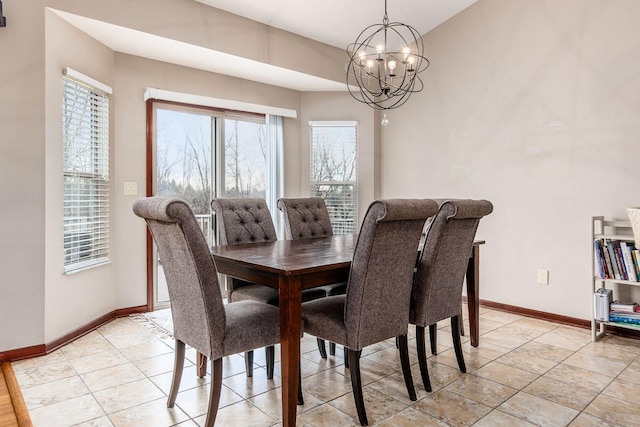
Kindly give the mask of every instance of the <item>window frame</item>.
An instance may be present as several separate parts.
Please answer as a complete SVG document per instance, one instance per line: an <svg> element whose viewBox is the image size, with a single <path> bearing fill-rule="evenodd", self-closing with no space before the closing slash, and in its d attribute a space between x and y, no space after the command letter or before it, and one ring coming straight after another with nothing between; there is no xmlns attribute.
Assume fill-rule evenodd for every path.
<svg viewBox="0 0 640 427"><path fill-rule="evenodd" d="M65 275L74 273L110 263L110 130L110 100L111 88L76 71L66 68L63 73L62 116L62 172L63 188L62 192L63 226L63 271Z"/></svg>

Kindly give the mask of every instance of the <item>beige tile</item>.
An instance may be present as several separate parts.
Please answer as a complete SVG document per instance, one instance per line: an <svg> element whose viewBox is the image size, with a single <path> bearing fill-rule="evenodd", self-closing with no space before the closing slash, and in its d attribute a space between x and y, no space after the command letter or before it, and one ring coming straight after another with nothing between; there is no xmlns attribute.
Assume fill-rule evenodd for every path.
<svg viewBox="0 0 640 427"><path fill-rule="evenodd" d="M16 372L32 368L39 367L46 365L66 362L66 358L61 350L56 350L50 354L23 360L11 362L12 366L12 369Z"/></svg>
<svg viewBox="0 0 640 427"><path fill-rule="evenodd" d="M36 385L44 384L58 380L75 376L76 373L70 363L65 360L65 361L53 363L42 366L37 366L15 372L16 378L21 388L27 388Z"/></svg>
<svg viewBox="0 0 640 427"><path fill-rule="evenodd" d="M597 396L598 392L589 388L581 387L579 384L563 382L546 376L542 376L522 390L528 393L560 404L581 411Z"/></svg>
<svg viewBox="0 0 640 427"><path fill-rule="evenodd" d="M620 374L620 378L626 381L631 382L640 383L640 360L637 360L630 364L629 364L627 368Z"/></svg>
<svg viewBox="0 0 640 427"><path fill-rule="evenodd" d="M529 422L497 410L494 410L482 418L476 423L475 422L474 427L532 427L536 425Z"/></svg>
<svg viewBox="0 0 640 427"><path fill-rule="evenodd" d="M470 426L485 415L491 411L490 407L466 398L458 394L445 390L440 390L415 403L413 407L431 416L439 419L449 424L460 426Z"/></svg>
<svg viewBox="0 0 640 427"><path fill-rule="evenodd" d="M128 383L100 391L94 393L95 398L100 404L106 413L109 414L158 399L165 395L151 382L147 378L137 381Z"/></svg>
<svg viewBox="0 0 640 427"><path fill-rule="evenodd" d="M252 397L247 400L252 403L252 404L275 420L281 420L282 416L282 402L281 397L282 391L280 387L261 394ZM303 395L304 405L297 405L297 413L300 414L310 410L325 403L307 392L303 391Z"/></svg>
<svg viewBox="0 0 640 427"><path fill-rule="evenodd" d="M628 381L618 378L611 383L602 393L605 395L634 404L640 405L640 384Z"/></svg>
<svg viewBox="0 0 640 427"><path fill-rule="evenodd" d="M517 349L500 357L496 361L504 364L536 374L541 375L554 367L558 363L547 359L535 356L534 356L525 351Z"/></svg>
<svg viewBox="0 0 640 427"><path fill-rule="evenodd" d="M511 350L506 348L502 346L497 346L493 344L485 342L482 339L478 347L471 346L470 342L464 343L462 345L463 350L465 353L465 358L467 353L470 354L474 354L486 359L495 359L505 354Z"/></svg>
<svg viewBox="0 0 640 427"><path fill-rule="evenodd" d="M491 320L487 318L481 317L478 327L480 336L482 336L494 330L504 326L504 323ZM467 327L468 323L469 322L465 322L465 327Z"/></svg>
<svg viewBox="0 0 640 427"><path fill-rule="evenodd" d="M334 427L338 426L345 427L356 427L361 426L356 417L355 419L328 404L326 404L315 408L298 416L296 425L300 427Z"/></svg>
<svg viewBox="0 0 640 427"><path fill-rule="evenodd" d="M70 359L69 363L73 366L77 373L82 374L128 363L129 362L120 352L113 348L112 350L103 352L98 354Z"/></svg>
<svg viewBox="0 0 640 427"><path fill-rule="evenodd" d="M604 357L607 359L628 365L638 357L637 347L633 346L617 344L616 341L609 341L605 343L603 339L599 341L590 343L585 346L579 351L580 353L589 354L596 356ZM605 338L611 337L608 334Z"/></svg>
<svg viewBox="0 0 640 427"><path fill-rule="evenodd" d="M147 358L136 361L132 363L147 377L153 376L173 371L175 358L173 352L171 352L166 354ZM192 364L188 361L185 361L185 366L189 366Z"/></svg>
<svg viewBox="0 0 640 427"><path fill-rule="evenodd" d="M184 368L179 387L179 391L183 391L206 385L210 383L211 378L209 374L202 378L197 377L195 365L191 365ZM173 371L171 371L166 373L154 376L149 378L152 382L162 390L165 394L169 394L173 376Z"/></svg>
<svg viewBox="0 0 640 427"><path fill-rule="evenodd" d="M93 392L110 388L139 380L145 379L145 375L131 363L116 366L96 371L90 372L80 376L90 390Z"/></svg>
<svg viewBox="0 0 640 427"><path fill-rule="evenodd" d="M406 404L374 389L363 387L363 394L368 421L372 425L381 421L407 408ZM354 419L357 419L357 413L353 393L349 393L329 402L329 403L341 411L349 415Z"/></svg>
<svg viewBox="0 0 640 427"><path fill-rule="evenodd" d="M575 418L579 412L575 410L524 392L519 392L504 403L498 407L499 410L537 425L548 427L559 426L565 426Z"/></svg>
<svg viewBox="0 0 640 427"><path fill-rule="evenodd" d="M408 408L377 424L378 427L414 427L418 426L423 427L447 427L446 423L430 416L411 407Z"/></svg>
<svg viewBox="0 0 640 427"><path fill-rule="evenodd" d="M128 427L132 426L141 427L169 427L190 419L184 412L177 407L171 408L167 408L165 399L158 399L153 401L116 412L109 415L111 421L115 427Z"/></svg>
<svg viewBox="0 0 640 427"><path fill-rule="evenodd" d="M74 376L43 384L21 389L26 406L29 410L78 397L89 394L89 390L78 376Z"/></svg>
<svg viewBox="0 0 640 427"><path fill-rule="evenodd" d="M49 405L40 407L29 411L30 418L34 426L59 427L65 427L95 419L104 416L104 412L96 400L90 395L85 395Z"/></svg>
<svg viewBox="0 0 640 427"><path fill-rule="evenodd" d="M561 363L545 374L545 377L564 382L568 384L578 384L583 387L599 392L603 390L612 380L612 378L605 375L600 374L577 367L568 365Z"/></svg>
<svg viewBox="0 0 640 427"><path fill-rule="evenodd" d="M559 328L544 334L534 339L534 341L540 343L554 346L566 349L572 351L577 351L586 345L591 340L586 340L572 333L566 333L567 331Z"/></svg>
<svg viewBox="0 0 640 427"><path fill-rule="evenodd" d="M381 379L368 385L367 387L378 391L408 405L413 403L409 398L408 394L402 373L397 372L392 375ZM423 386L418 369L412 369L412 377L417 397L418 400L427 396L428 395Z"/></svg>
<svg viewBox="0 0 640 427"><path fill-rule="evenodd" d="M561 362L573 354L573 351L560 347L534 341L530 341L519 348L518 350L525 352L529 355L557 362Z"/></svg>
<svg viewBox="0 0 640 427"><path fill-rule="evenodd" d="M248 398L263 393L281 386L281 378L274 375L273 379L267 379L265 368L257 368L259 369L254 369L252 377L247 377L245 373L241 373L234 376L228 377L223 379L223 384L244 398Z"/></svg>
<svg viewBox="0 0 640 427"><path fill-rule="evenodd" d="M256 427L268 427L278 420L272 418L248 402L244 400L221 409L218 412L216 419L216 425L225 426L240 426L242 425Z"/></svg>
<svg viewBox="0 0 640 427"><path fill-rule="evenodd" d="M605 357L587 353L577 352L566 359L563 363L567 365L576 367L611 377L615 377L623 371L627 366L627 364L610 360Z"/></svg>
<svg viewBox="0 0 640 427"><path fill-rule="evenodd" d="M94 331L64 346L61 350L65 356L69 360L81 357L96 355L106 352L112 352L114 349L113 345L104 337L97 332Z"/></svg>
<svg viewBox="0 0 640 427"><path fill-rule="evenodd" d="M103 417L96 418L92 420L76 424L72 427L113 427L113 425L107 416L101 416Z"/></svg>
<svg viewBox="0 0 640 427"><path fill-rule="evenodd" d="M571 424L569 424L569 427L619 427L618 425L604 420L600 418L582 412L577 416Z"/></svg>
<svg viewBox="0 0 640 427"><path fill-rule="evenodd" d="M302 388L304 392L307 392L319 399L326 402L341 396L351 391L351 386L350 379L332 369L331 369L303 379L302 382Z"/></svg>
<svg viewBox="0 0 640 427"><path fill-rule="evenodd" d="M126 346L120 346L118 347L121 353L130 361L135 361L159 355L173 354L174 350L163 342L154 337L148 337L144 336L142 340L133 344Z"/></svg>
<svg viewBox="0 0 640 427"><path fill-rule="evenodd" d="M447 386L446 390L483 404L490 407L496 407L518 392L518 390L492 381L475 375L470 374Z"/></svg>
<svg viewBox="0 0 640 427"><path fill-rule="evenodd" d="M501 324L506 324L514 322L523 318L523 316L511 313L504 312L496 310L490 310L480 315L480 325L486 320L490 320L496 322L503 323Z"/></svg>
<svg viewBox="0 0 640 427"><path fill-rule="evenodd" d="M481 357L478 352L468 353L463 350L463 355L466 368L468 373L475 370L493 361L489 358ZM433 357L433 361L442 364L446 365L455 369L459 369L458 361L457 360L454 349L449 349L444 351Z"/></svg>
<svg viewBox="0 0 640 427"><path fill-rule="evenodd" d="M188 415L193 418L198 417L206 413L208 406L210 389L210 385L206 385L179 392L178 394L175 405L184 411ZM218 407L222 408L238 402L243 401L242 397L232 391L223 385L221 389L221 395Z"/></svg>
<svg viewBox="0 0 640 427"><path fill-rule="evenodd" d="M510 387L520 389L524 387L536 379L538 375L524 370L513 367L494 361L482 367L473 373L474 374Z"/></svg>
<svg viewBox="0 0 640 427"><path fill-rule="evenodd" d="M640 418L640 407L636 404L631 403L619 400L606 395L600 395L583 411L589 414L602 419L606 421L624 426L638 425L638 421Z"/></svg>
<svg viewBox="0 0 640 427"><path fill-rule="evenodd" d="M429 376L433 392L443 388L466 375L466 374L460 372L457 366L451 367L441 363L437 363L434 358L427 360L427 365ZM417 387L418 384L422 385L422 382L418 365L412 366L412 370L415 371L414 378L418 377L418 382L414 381Z"/></svg>
<svg viewBox="0 0 640 427"><path fill-rule="evenodd" d="M526 343L529 339L524 336L520 335L509 329L503 329L506 327L501 327L486 334L481 337L481 342L503 347L509 349L514 349L519 347Z"/></svg>

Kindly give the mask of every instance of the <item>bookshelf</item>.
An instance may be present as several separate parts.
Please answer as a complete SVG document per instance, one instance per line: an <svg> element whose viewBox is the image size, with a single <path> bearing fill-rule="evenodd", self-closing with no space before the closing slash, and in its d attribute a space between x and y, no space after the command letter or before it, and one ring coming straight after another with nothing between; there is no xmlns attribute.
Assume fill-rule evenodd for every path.
<svg viewBox="0 0 640 427"><path fill-rule="evenodd" d="M604 288L613 290L617 286L640 286L640 281L634 280L626 280L622 278L612 278L615 276L623 277L621 271L615 274L612 270L612 266L607 267L604 258L599 258L606 265L600 268L599 259L596 254L596 241L604 242L608 241L613 242L622 242L634 244L634 237L631 223L627 220L611 220L607 219L603 216L594 216L592 219L592 247L591 251L592 255L592 293L595 293L597 289ZM596 320L595 304L592 297L592 318L591 322L592 336L592 341L596 341L605 335L607 325L613 325L620 328L640 330L640 325ZM606 278L601 277L603 267L605 271ZM639 278L636 264L635 278ZM608 251L608 246L602 250ZM613 299L615 300L616 296L614 291ZM624 264L624 259L620 261Z"/></svg>

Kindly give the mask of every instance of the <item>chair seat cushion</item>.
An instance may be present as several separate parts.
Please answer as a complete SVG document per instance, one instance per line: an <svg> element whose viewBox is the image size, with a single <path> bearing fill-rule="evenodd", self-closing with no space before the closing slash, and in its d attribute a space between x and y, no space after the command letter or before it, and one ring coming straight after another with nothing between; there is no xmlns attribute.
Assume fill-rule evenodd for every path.
<svg viewBox="0 0 640 427"><path fill-rule="evenodd" d="M231 302L236 302L249 300L256 301L276 306L278 305L278 290L276 289L261 285L251 284L236 288L231 294L230 298Z"/></svg>
<svg viewBox="0 0 640 427"><path fill-rule="evenodd" d="M319 299L308 302L302 303L302 315L304 326L304 331L314 336L342 345L347 345L346 329L344 319L344 306L346 299L346 295L338 295Z"/></svg>
<svg viewBox="0 0 640 427"><path fill-rule="evenodd" d="M327 296L341 295L346 294L347 284L346 282L341 282L343 283L339 283L328 285L322 286L317 289L323 289Z"/></svg>
<svg viewBox="0 0 640 427"><path fill-rule="evenodd" d="M265 286L252 284L236 288L231 295L231 302L245 301L247 300L256 301L276 306L279 306L279 295L278 290ZM325 290L321 288L311 288L302 292L302 302L311 301L316 299L325 297L327 295Z"/></svg>
<svg viewBox="0 0 640 427"><path fill-rule="evenodd" d="M262 347L278 344L280 340L279 329L279 311L278 307L260 302L248 300L233 302L225 305L226 323L226 329L223 344L224 352L224 356L240 353Z"/></svg>

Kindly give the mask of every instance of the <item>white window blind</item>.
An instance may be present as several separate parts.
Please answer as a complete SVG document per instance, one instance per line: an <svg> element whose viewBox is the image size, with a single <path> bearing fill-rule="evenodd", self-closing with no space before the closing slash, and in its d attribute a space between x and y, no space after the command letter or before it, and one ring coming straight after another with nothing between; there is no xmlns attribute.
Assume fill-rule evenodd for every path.
<svg viewBox="0 0 640 427"><path fill-rule="evenodd" d="M311 195L324 198L330 215L333 231L335 235L357 233L357 122L310 122L311 140L311 148L310 152L311 162Z"/></svg>
<svg viewBox="0 0 640 427"><path fill-rule="evenodd" d="M109 99L107 93L66 73L63 79L63 161L64 199L63 204L64 214L64 273L70 273L109 262Z"/></svg>

